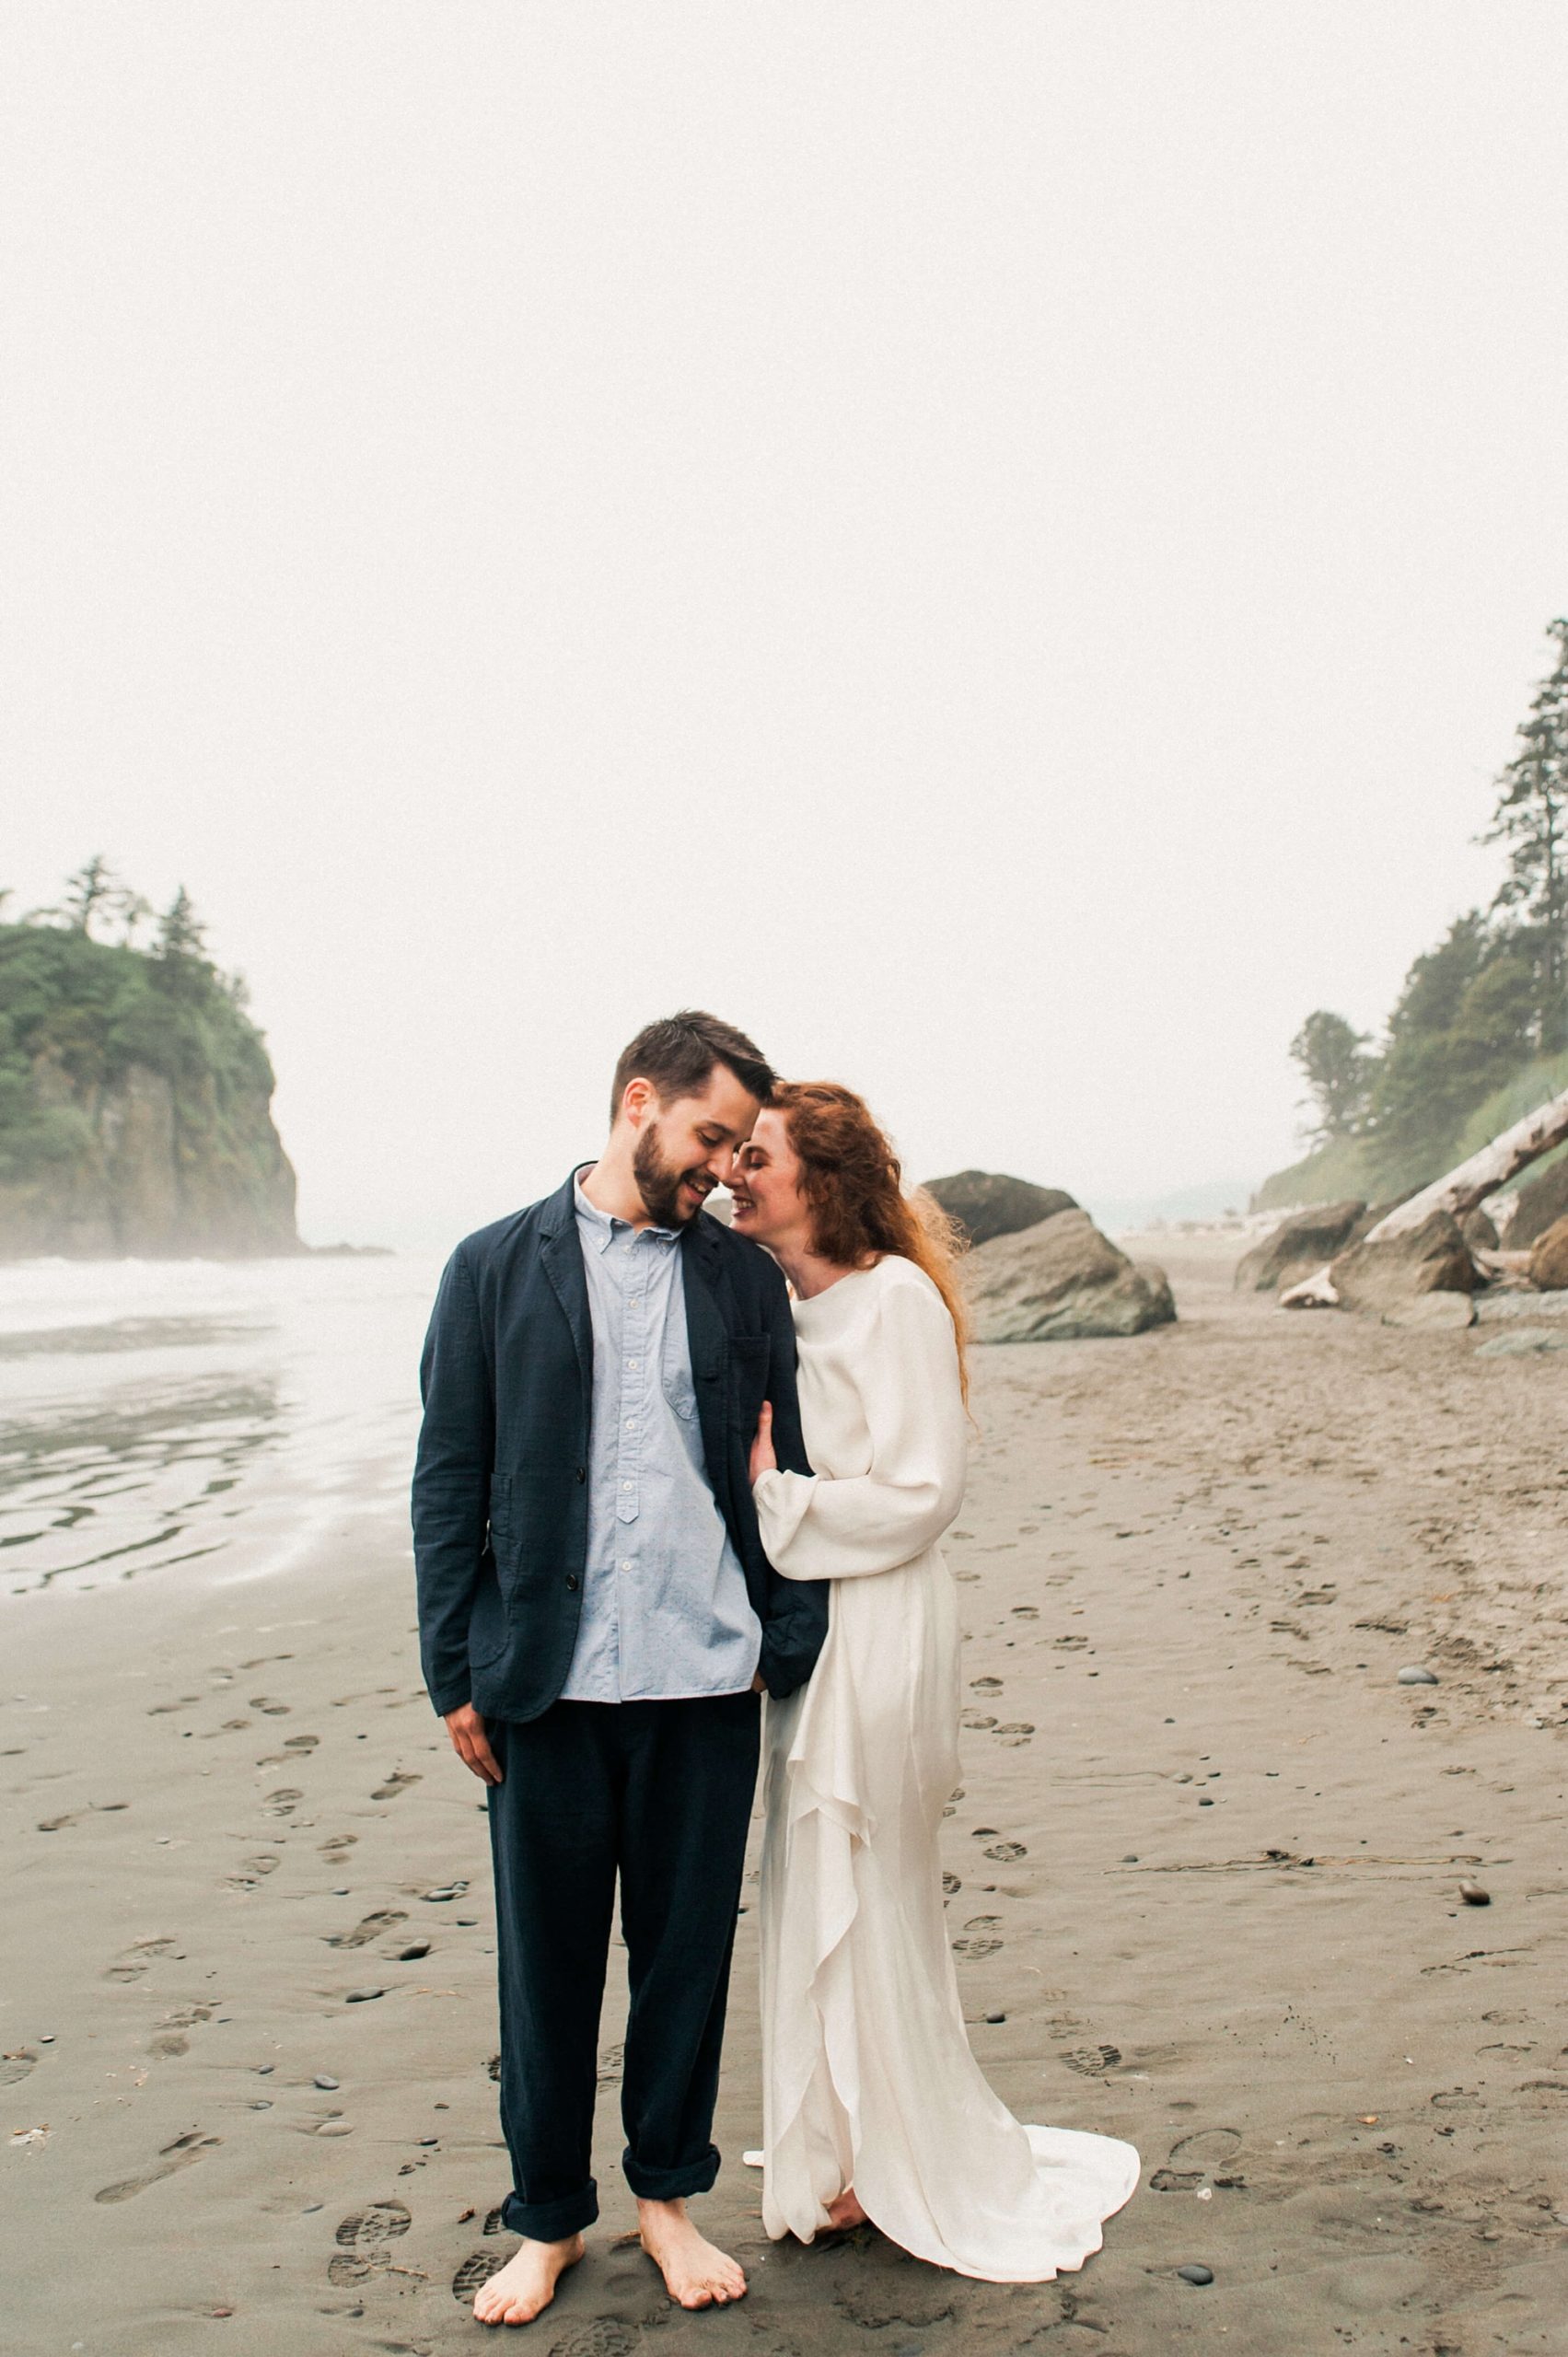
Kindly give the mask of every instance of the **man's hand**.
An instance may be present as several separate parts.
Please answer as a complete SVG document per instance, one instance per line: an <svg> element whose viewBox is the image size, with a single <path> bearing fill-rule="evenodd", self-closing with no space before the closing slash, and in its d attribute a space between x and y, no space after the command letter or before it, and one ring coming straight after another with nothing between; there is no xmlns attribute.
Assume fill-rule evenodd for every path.
<svg viewBox="0 0 1568 2357"><path fill-rule="evenodd" d="M445 1715L445 1722L456 1751L468 1768L489 1785L499 1785L504 1778L487 1740L483 1718L470 1702Z"/></svg>
<svg viewBox="0 0 1568 2357"><path fill-rule="evenodd" d="M778 1469L772 1440L772 1409L771 1401L764 1400L761 1406L757 1432L751 1446L749 1478L753 1487L762 1472Z"/></svg>

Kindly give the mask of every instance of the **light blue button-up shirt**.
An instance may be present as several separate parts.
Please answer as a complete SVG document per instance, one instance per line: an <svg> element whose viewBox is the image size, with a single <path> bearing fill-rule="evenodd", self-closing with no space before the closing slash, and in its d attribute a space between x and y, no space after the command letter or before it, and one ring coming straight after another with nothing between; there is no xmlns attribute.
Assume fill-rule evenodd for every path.
<svg viewBox="0 0 1568 2357"><path fill-rule="evenodd" d="M575 1197L593 1334L587 1548L579 1631L562 1700L603 1702L719 1695L749 1689L761 1653L761 1630L737 1556L706 1474L689 1347L681 1252L675 1231L632 1225L599 1210L584 1195L579 1176Z"/></svg>

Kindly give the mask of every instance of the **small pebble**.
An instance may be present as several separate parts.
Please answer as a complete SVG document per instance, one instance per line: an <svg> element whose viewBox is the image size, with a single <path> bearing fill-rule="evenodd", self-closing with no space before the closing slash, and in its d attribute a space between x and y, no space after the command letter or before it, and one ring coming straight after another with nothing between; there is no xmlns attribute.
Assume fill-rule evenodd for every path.
<svg viewBox="0 0 1568 2357"><path fill-rule="evenodd" d="M1440 1682L1436 1675L1423 1666L1408 1666L1399 1670L1397 1682L1405 1686L1435 1685Z"/></svg>
<svg viewBox="0 0 1568 2357"><path fill-rule="evenodd" d="M1191 2263L1179 2267L1176 2271L1180 2279L1195 2285L1207 2285L1214 2281L1213 2270L1200 2263Z"/></svg>
<svg viewBox="0 0 1568 2357"><path fill-rule="evenodd" d="M434 2136L417 2140L422 2148L435 2148L438 2146L439 2139Z"/></svg>
<svg viewBox="0 0 1568 2357"><path fill-rule="evenodd" d="M305 2206L301 2214L308 2215L318 2213L325 2205L320 2202L315 2202Z"/></svg>
<svg viewBox="0 0 1568 2357"><path fill-rule="evenodd" d="M351 2123L342 2120L330 2120L322 2124L315 2132L321 2137L343 2137L352 2132Z"/></svg>
<svg viewBox="0 0 1568 2357"><path fill-rule="evenodd" d="M1203 1796L1199 1799L1198 1805L1202 1806L1210 1806L1214 1805L1213 1798L1209 1796Z"/></svg>
<svg viewBox="0 0 1568 2357"><path fill-rule="evenodd" d="M400 1951L398 1960L404 1961L417 1960L427 1956L430 1952L431 1943L427 1938L411 1944Z"/></svg>
<svg viewBox="0 0 1568 2357"><path fill-rule="evenodd" d="M317 2074L312 2082L317 2090L334 2091L340 2087L340 2081L335 2077L325 2074Z"/></svg>
<svg viewBox="0 0 1568 2357"><path fill-rule="evenodd" d="M430 1889L423 1895L425 1901L436 1903L453 1900L465 1893L468 1887L467 1881L456 1881L448 1885Z"/></svg>
<svg viewBox="0 0 1568 2357"><path fill-rule="evenodd" d="M1471 1906L1486 1906L1491 1904L1491 1896L1488 1890L1474 1881L1467 1879L1459 1883L1459 1894L1466 1904Z"/></svg>
<svg viewBox="0 0 1568 2357"><path fill-rule="evenodd" d="M331 1895L339 1896L347 1896L351 1894L351 1887L335 1887Z"/></svg>
<svg viewBox="0 0 1568 2357"><path fill-rule="evenodd" d="M1004 2024L1007 2017L1005 2014L1001 2012L994 2012L989 2014L984 2017L987 2023L993 2025Z"/></svg>
<svg viewBox="0 0 1568 2357"><path fill-rule="evenodd" d="M270 2099L253 2099L249 2107L259 2110L273 2107Z"/></svg>
<svg viewBox="0 0 1568 2357"><path fill-rule="evenodd" d="M271 2064L261 2066L258 2066L258 2075L271 2075L276 2067Z"/></svg>
<svg viewBox="0 0 1568 2357"><path fill-rule="evenodd" d="M348 1992L344 1999L345 2003L355 2003L373 2001L381 1997L386 1991L378 1987L365 1989Z"/></svg>
<svg viewBox="0 0 1568 2357"><path fill-rule="evenodd" d="M1124 1853L1121 1862L1125 1864L1139 1863L1139 1853Z"/></svg>

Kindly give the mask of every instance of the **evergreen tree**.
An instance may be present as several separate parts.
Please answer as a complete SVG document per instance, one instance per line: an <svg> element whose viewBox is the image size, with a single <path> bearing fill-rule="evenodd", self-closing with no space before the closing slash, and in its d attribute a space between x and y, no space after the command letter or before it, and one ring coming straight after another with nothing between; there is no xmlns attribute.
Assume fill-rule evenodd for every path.
<svg viewBox="0 0 1568 2357"><path fill-rule="evenodd" d="M1342 1016L1319 1009L1307 1018L1291 1045L1290 1052L1301 1070L1317 1119L1307 1132L1317 1145L1357 1135L1365 1126L1375 1061L1366 1055L1367 1035L1357 1033Z"/></svg>
<svg viewBox="0 0 1568 2357"><path fill-rule="evenodd" d="M1494 908L1518 910L1539 937L1540 988L1535 1026L1541 1048L1552 1053L1568 1044L1568 619L1558 618L1548 628L1558 655L1554 668L1535 692L1528 717L1518 728L1519 750L1502 773L1493 823L1482 841L1508 844L1508 874L1495 897Z"/></svg>
<svg viewBox="0 0 1568 2357"><path fill-rule="evenodd" d="M73 929L91 936L93 917L117 904L121 889L103 854L93 854L77 872L67 879L63 911Z"/></svg>
<svg viewBox="0 0 1568 2357"><path fill-rule="evenodd" d="M159 918L153 953L156 976L165 989L176 994L197 995L203 993L215 972L204 953L205 935L183 884Z"/></svg>

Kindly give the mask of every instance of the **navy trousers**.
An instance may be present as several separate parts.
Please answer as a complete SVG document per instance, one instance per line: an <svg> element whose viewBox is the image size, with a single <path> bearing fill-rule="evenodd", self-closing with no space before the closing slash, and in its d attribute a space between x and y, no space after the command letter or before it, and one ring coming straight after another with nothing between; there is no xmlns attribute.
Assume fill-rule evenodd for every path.
<svg viewBox="0 0 1568 2357"><path fill-rule="evenodd" d="M505 1781L488 1795L497 1915L502 2123L515 2174L503 2221L511 2230L540 2240L563 2240L598 2215L591 2151L600 2014L618 1875L631 1998L622 2080L625 2177L636 2196L665 2200L709 2189L720 2165L711 2138L735 1929L758 1760L761 1697L748 1692L707 1698L606 1704L557 1701L534 1721L489 1723L486 1730Z"/></svg>

